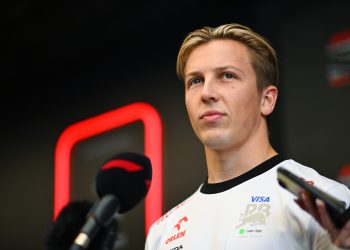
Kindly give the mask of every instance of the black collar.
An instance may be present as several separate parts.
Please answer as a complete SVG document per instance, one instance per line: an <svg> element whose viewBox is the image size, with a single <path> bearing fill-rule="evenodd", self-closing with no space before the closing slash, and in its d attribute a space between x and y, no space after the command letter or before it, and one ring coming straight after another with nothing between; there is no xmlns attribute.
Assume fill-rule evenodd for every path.
<svg viewBox="0 0 350 250"><path fill-rule="evenodd" d="M209 184L207 178L206 180L202 186L200 190L201 193L208 194L213 194L223 192L234 187L238 185L259 175L264 173L280 163L281 162L285 160L285 158L280 155L275 155L247 172L241 175L229 180L223 182L217 183L213 183Z"/></svg>

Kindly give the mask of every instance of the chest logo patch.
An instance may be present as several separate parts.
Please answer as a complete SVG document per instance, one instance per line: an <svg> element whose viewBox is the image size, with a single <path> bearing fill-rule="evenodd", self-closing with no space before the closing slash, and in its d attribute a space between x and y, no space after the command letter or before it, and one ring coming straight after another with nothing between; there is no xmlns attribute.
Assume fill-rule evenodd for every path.
<svg viewBox="0 0 350 250"><path fill-rule="evenodd" d="M270 215L270 211L271 207L270 203L271 197L267 196L251 196L250 203L248 203L243 213L240 214L238 219L239 223L237 224L236 229L240 228L238 232L240 236L245 237L256 237L262 233L264 227L267 223L267 219Z"/></svg>

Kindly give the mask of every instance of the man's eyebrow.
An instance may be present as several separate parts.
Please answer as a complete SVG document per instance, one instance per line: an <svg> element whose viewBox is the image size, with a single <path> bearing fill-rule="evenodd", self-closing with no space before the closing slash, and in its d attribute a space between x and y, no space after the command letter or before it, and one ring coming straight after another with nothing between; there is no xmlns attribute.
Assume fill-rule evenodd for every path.
<svg viewBox="0 0 350 250"><path fill-rule="evenodd" d="M240 73L245 74L245 72L241 69L232 65L225 65L223 66L216 67L215 66L214 71L221 71L229 69L234 69L239 71ZM188 72L190 73L185 74L185 78L193 76L197 76L203 73L200 72L202 71L191 71L193 72Z"/></svg>
<svg viewBox="0 0 350 250"><path fill-rule="evenodd" d="M220 71L228 69L234 69L239 71L243 74L245 74L243 70L239 68L232 65L225 65L223 66L222 66L214 68L215 71Z"/></svg>
<svg viewBox="0 0 350 250"><path fill-rule="evenodd" d="M185 73L185 78L192 76L197 76L201 74L201 72L199 71L192 71L194 72L190 72L186 74Z"/></svg>

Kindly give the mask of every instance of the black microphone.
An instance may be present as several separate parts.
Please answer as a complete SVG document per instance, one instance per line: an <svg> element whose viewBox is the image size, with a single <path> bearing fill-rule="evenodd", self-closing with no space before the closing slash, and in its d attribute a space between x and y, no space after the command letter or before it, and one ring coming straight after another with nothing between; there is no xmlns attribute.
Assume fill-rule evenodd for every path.
<svg viewBox="0 0 350 250"><path fill-rule="evenodd" d="M145 197L149 190L152 178L152 171L150 159L142 154L126 152L127 153L121 153L114 156L104 163L97 173L95 183L96 191L100 199L93 207L87 216L87 220L70 249L70 250L85 249L89 246L90 242L94 238L101 228L107 227L115 218L115 213L125 213L134 207Z"/></svg>

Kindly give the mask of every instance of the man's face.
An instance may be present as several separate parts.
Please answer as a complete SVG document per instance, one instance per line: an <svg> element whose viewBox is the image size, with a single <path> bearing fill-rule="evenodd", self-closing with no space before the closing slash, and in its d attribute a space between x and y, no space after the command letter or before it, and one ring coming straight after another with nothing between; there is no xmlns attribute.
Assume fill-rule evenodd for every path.
<svg viewBox="0 0 350 250"><path fill-rule="evenodd" d="M247 47L241 43L230 40L215 40L206 44L201 45L193 50L188 58L185 69L185 100L188 113L192 126L197 136L207 148L222 150L233 148L239 149L243 145L256 134L263 119L261 112L261 108L262 98L257 89L256 80L256 75L253 69Z"/></svg>

